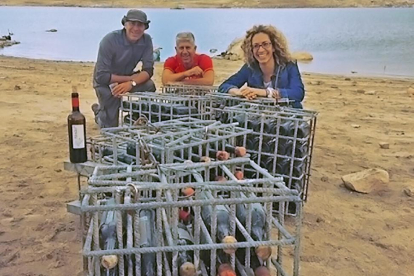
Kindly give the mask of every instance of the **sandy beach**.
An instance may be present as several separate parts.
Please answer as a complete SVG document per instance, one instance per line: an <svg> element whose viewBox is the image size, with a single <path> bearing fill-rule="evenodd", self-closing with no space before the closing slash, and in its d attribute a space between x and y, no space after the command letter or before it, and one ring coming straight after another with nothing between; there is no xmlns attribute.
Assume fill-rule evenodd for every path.
<svg viewBox="0 0 414 276"><path fill-rule="evenodd" d="M334 0L330 1L322 0L282 0L278 1L268 0L258 0L252 1L238 0L234 1L230 0L214 0L210 1L190 0L185 1L145 0L136 2L125 0L97 0L99 1L89 0L82 1L76 0L2 0L0 5L11 6L64 6L87 7L123 7L146 8L274 8L300 8L345 7L409 7L413 6L413 2L409 0Z"/></svg>
<svg viewBox="0 0 414 276"><path fill-rule="evenodd" d="M301 264L301 275L309 276L324 275L346 276L413 275L414 237L414 199L403 192L406 187L414 188L414 95L410 96L406 89L414 83L412 79L401 79L303 74L306 90L305 108L319 112L308 202L305 206ZM0 276L38 276L42 275L73 276L81 272L81 244L79 230L79 218L66 212L65 203L77 198L76 174L63 170L63 163L68 157L66 118L70 111L70 94L72 85L77 85L81 101L81 110L87 118L87 132L89 136L97 134L98 130L94 124L90 105L96 101L92 83L93 63L76 63L33 60L0 56L0 89L2 97L0 101L0 157ZM370 168L382 168L389 173L391 182L372 193L362 194L348 191L342 183L340 176ZM216 85L240 67L241 63L215 59ZM154 79L159 87L162 64L157 62ZM389 142L389 149L380 149L379 142Z"/></svg>

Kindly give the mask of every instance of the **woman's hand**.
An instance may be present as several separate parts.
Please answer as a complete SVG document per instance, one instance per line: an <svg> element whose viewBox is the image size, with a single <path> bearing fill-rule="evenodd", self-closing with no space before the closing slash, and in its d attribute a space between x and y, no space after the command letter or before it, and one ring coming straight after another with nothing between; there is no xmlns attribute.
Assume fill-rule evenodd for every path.
<svg viewBox="0 0 414 276"><path fill-rule="evenodd" d="M236 88L232 88L229 90L229 94L235 96L242 96L241 91L240 89Z"/></svg>
<svg viewBox="0 0 414 276"><path fill-rule="evenodd" d="M252 88L247 86L240 89L241 93L241 95L249 100L252 100L258 97L264 97L266 96L266 92L264 89Z"/></svg>

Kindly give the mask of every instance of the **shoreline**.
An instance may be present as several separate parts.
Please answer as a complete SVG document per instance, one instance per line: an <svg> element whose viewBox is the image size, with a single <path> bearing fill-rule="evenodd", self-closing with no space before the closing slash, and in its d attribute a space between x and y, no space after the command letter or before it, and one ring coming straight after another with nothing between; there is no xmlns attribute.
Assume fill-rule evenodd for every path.
<svg viewBox="0 0 414 276"><path fill-rule="evenodd" d="M401 80L414 81L414 75L409 75L383 74L385 75L372 73L373 74L363 74L355 73L357 74L349 73L334 73L332 74L320 72L312 72L300 70L302 76L307 75L313 76L334 77L332 78L341 77L347 77L368 79L390 79ZM23 61L34 62L34 61L55 63L62 64L62 63L84 65L89 65L94 66L95 62L93 61L75 61L57 60L41 59L22 57L10 56L4 55L0 53L0 59L19 59ZM217 59L213 58L213 61L218 61L218 63L233 64L237 66L242 65L242 61L230 61L222 59ZM155 62L156 66L159 66L165 62ZM300 61L298 64L300 65Z"/></svg>

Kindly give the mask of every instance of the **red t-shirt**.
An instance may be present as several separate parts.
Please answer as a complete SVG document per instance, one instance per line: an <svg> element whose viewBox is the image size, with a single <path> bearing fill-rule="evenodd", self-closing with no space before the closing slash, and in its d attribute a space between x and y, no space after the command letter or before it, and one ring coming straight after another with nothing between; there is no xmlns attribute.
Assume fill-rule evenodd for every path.
<svg viewBox="0 0 414 276"><path fill-rule="evenodd" d="M193 67L198 66L202 69L204 73L210 70L213 70L213 64L212 59L208 56L204 54L195 54L193 63ZM184 67L182 62L180 58L176 55L177 56L170 57L165 61L164 65L164 69L168 69L174 73L178 73L183 72L189 70ZM201 76L193 76L190 78L200 78L203 76L199 75Z"/></svg>

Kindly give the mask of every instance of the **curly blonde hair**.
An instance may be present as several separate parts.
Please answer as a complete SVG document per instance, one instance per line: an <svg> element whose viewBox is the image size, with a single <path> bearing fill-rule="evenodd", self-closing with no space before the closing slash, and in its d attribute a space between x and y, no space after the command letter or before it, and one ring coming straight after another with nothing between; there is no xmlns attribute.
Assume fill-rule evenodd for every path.
<svg viewBox="0 0 414 276"><path fill-rule="evenodd" d="M287 41L283 33L273 26L269 25L256 25L249 29L246 33L243 43L241 47L244 53L245 62L251 67L259 65L253 54L252 40L253 36L259 33L263 33L268 35L272 44L272 45L275 50L273 54L276 64L283 67L292 60L288 47Z"/></svg>

